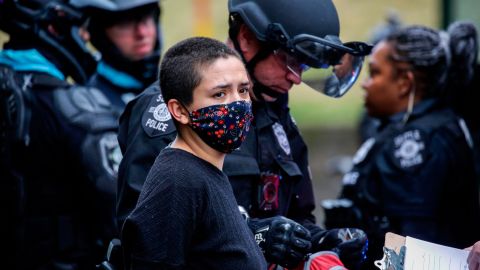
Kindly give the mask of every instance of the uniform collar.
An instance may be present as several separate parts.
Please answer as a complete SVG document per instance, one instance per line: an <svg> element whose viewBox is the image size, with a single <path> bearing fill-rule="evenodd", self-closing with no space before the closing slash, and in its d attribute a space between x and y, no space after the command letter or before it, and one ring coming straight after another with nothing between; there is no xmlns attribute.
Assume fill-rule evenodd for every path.
<svg viewBox="0 0 480 270"><path fill-rule="evenodd" d="M143 83L127 73L118 70L109 65L103 61L98 64L97 69L97 73L114 85L121 88L130 89L139 89L143 88Z"/></svg>
<svg viewBox="0 0 480 270"><path fill-rule="evenodd" d="M431 98L423 100L422 101L415 105L414 106L412 112L410 116L410 119L414 119L418 117L419 116L423 115L429 111L434 107L436 107L439 103L440 102L435 99ZM395 114L388 118L388 122L391 123L397 123L402 121L406 113L406 111L404 111L399 113Z"/></svg>
<svg viewBox="0 0 480 270"><path fill-rule="evenodd" d="M261 129L265 127L268 127L279 121L279 117L272 106L274 105L273 103L264 101L253 101L254 120L258 129Z"/></svg>
<svg viewBox="0 0 480 270"><path fill-rule="evenodd" d="M52 76L61 80L65 80L64 74L51 62L35 49L21 50L14 50L9 49L0 51L0 63L8 66L12 68L13 70L23 72L33 72L44 73Z"/></svg>

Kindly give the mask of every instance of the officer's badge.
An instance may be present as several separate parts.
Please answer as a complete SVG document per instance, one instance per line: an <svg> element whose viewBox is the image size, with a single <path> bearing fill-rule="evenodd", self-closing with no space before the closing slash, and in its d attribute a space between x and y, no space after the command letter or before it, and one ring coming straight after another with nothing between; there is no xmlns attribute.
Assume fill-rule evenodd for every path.
<svg viewBox="0 0 480 270"><path fill-rule="evenodd" d="M375 139L372 137L365 141L360 148L359 148L354 156L352 161L354 165L358 164L364 160L375 143Z"/></svg>
<svg viewBox="0 0 480 270"><path fill-rule="evenodd" d="M99 142L100 151L101 151L102 164L105 170L111 175L115 177L117 176L119 166L122 159L122 155L117 139L117 135L114 133L107 133L102 136Z"/></svg>
<svg viewBox="0 0 480 270"><path fill-rule="evenodd" d="M272 128L276 138L280 146L287 155L289 155L291 154L291 150L289 142L285 131L284 130L283 126L277 122L278 123L273 124Z"/></svg>
<svg viewBox="0 0 480 270"><path fill-rule="evenodd" d="M407 169L421 164L425 161L425 156L424 152L425 146L420 130L410 130L394 137L393 142L394 147L393 150L393 160L395 161L396 165L403 169Z"/></svg>
<svg viewBox="0 0 480 270"><path fill-rule="evenodd" d="M154 137L170 133L176 130L173 121L171 120L171 116L165 103L162 94L157 94L159 95L152 98L147 109L144 113L142 117L142 126L144 130L150 137Z"/></svg>

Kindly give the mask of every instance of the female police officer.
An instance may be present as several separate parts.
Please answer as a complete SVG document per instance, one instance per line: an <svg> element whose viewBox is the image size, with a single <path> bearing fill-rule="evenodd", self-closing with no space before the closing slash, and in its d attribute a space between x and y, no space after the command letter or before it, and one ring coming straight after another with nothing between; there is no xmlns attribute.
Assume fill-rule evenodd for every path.
<svg viewBox="0 0 480 270"><path fill-rule="evenodd" d="M422 26L412 26L392 33L375 47L369 63L370 75L361 86L365 89L365 105L369 114L380 119L382 123L379 133L365 142L354 157L354 168L342 178L344 186L341 197L351 200L353 204L351 215L344 215L340 222L363 228L369 237L372 253L379 253L382 249L385 231L389 231L443 244L462 248L470 245L478 238L480 221L479 199L470 138L468 131L463 120L456 115L442 100L444 93L453 54L469 54L468 46L458 50L451 50L449 44L458 44L458 40L449 40L449 35ZM326 219L330 226L335 226L335 221ZM456 27L449 31L462 31L462 27ZM466 40L472 35L463 35Z"/></svg>
<svg viewBox="0 0 480 270"><path fill-rule="evenodd" d="M112 104L112 106L119 115L123 112L126 104L149 85L155 81L158 73L158 66L160 58L162 40L159 22L160 10L158 0L112 1L99 0L87 2L87 13L92 16L88 26L92 44L101 52L102 58L95 73L89 81L89 85L97 88L105 94Z"/></svg>

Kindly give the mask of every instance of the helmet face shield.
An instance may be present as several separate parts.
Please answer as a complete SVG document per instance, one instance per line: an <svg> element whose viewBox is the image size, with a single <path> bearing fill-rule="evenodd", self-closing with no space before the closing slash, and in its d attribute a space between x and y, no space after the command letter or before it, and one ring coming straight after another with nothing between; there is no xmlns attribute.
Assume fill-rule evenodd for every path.
<svg viewBox="0 0 480 270"><path fill-rule="evenodd" d="M295 56L290 56L297 58L297 62L302 62L301 69L297 68L290 68L300 66L288 66L289 70L298 75L301 75L302 81L310 87L331 97L341 97L347 92L355 82L359 75L362 67L365 55L369 54L371 50L371 46L361 42L351 42L342 44L338 37L332 36L328 36L324 39L308 35L300 35L291 40L291 43L287 45ZM300 70L303 73L295 73Z"/></svg>
<svg viewBox="0 0 480 270"><path fill-rule="evenodd" d="M328 96L337 98L343 96L350 89L357 79L360 73L363 64L364 56L356 56L346 53L339 60L336 65L330 65L325 68L309 68L304 71L302 75L302 81L311 88Z"/></svg>

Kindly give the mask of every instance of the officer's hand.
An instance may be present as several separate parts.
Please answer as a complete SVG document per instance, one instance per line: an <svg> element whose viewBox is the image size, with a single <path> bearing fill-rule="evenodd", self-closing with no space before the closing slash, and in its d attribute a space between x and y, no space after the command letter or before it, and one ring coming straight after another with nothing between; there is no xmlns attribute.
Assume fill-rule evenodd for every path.
<svg viewBox="0 0 480 270"><path fill-rule="evenodd" d="M366 258L366 254L368 247L368 240L364 231L354 228L342 228L338 229L333 229L320 232L313 236L312 244L314 252L325 250L331 250L337 253L342 261L348 269L357 269Z"/></svg>
<svg viewBox="0 0 480 270"><path fill-rule="evenodd" d="M469 266L469 270L480 270L480 241L478 241L471 247L469 249L470 251L467 260Z"/></svg>
<svg viewBox="0 0 480 270"><path fill-rule="evenodd" d="M310 250L311 246L311 239L310 232L301 225L291 220L281 216L277 216L272 218L262 219L251 219L249 222L249 226L255 235L255 239L263 252L266 259L269 263L279 264L280 265L287 268L292 268L298 265L306 256Z"/></svg>

